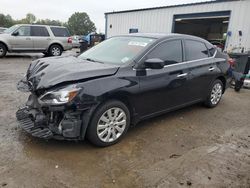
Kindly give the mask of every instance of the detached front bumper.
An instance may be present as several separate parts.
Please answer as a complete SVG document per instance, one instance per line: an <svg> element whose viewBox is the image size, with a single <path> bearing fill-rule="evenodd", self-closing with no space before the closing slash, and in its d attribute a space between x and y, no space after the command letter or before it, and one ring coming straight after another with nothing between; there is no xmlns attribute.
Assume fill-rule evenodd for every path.
<svg viewBox="0 0 250 188"><path fill-rule="evenodd" d="M20 127L28 133L35 137L46 139L49 139L53 137L54 135L50 129L43 126L36 126L29 113L29 111L27 107L19 109L16 113L16 116L19 122Z"/></svg>
<svg viewBox="0 0 250 188"><path fill-rule="evenodd" d="M30 108L28 106L19 109L16 113L16 116L20 127L28 133L35 137L46 139L52 139L50 138L61 140L82 140L81 128L82 124L81 116L81 112L54 111L50 111L46 114L39 110Z"/></svg>
<svg viewBox="0 0 250 188"><path fill-rule="evenodd" d="M16 116L19 123L20 127L28 133L35 137L46 139L71 140L84 140L87 129L91 116L95 109L98 103L90 103L89 101L85 103L81 103L80 99L76 98L75 101L65 104L51 105L45 104L41 104L36 93L31 92L31 93L24 107L19 109L16 113ZM33 91L32 83L28 82L24 77L17 85L18 90L25 92Z"/></svg>

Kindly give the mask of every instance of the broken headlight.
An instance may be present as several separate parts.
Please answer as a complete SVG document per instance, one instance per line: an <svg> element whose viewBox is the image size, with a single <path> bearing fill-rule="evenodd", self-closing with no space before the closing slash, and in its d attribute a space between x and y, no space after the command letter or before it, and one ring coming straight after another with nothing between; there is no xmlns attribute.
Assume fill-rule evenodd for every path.
<svg viewBox="0 0 250 188"><path fill-rule="evenodd" d="M70 87L55 91L51 91L46 93L39 98L40 103L48 104L51 105L55 105L64 104L69 102L73 100L78 93L80 89L81 88Z"/></svg>

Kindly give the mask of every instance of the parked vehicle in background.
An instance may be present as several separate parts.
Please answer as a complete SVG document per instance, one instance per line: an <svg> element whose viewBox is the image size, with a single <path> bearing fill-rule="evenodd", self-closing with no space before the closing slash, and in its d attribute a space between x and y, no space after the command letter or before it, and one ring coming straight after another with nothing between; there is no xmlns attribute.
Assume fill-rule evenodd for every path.
<svg viewBox="0 0 250 188"><path fill-rule="evenodd" d="M214 40L209 42L214 45L219 49L221 50L219 51L223 51L225 47L223 42L219 40L219 41Z"/></svg>
<svg viewBox="0 0 250 188"><path fill-rule="evenodd" d="M115 37L109 39L88 50L77 57L48 58L34 61L29 68L26 75L17 85L20 91L32 92L25 107L18 110L16 114L22 128L34 136L46 139L50 138L72 140L83 140L86 136L90 142L98 146L107 146L117 143L125 134L131 124L135 124L144 119L155 116L196 103L202 102L208 107L212 108L218 105L228 85L230 78L228 74L229 64L227 55L219 51L210 43L200 38L186 35L174 34L167 35L161 34L134 34Z"/></svg>
<svg viewBox="0 0 250 188"><path fill-rule="evenodd" d="M19 25L15 25L10 28L5 30L4 33L0 34L0 57L4 57L8 51L9 53L18 52L41 52L48 55L53 56L60 56L64 50L72 50L72 39L67 28L66 27L56 26L39 25L25 24L21 24Z"/></svg>
<svg viewBox="0 0 250 188"><path fill-rule="evenodd" d="M78 41L82 38L79 36L76 35L72 36L72 44L73 48L79 48L80 46L80 42Z"/></svg>
<svg viewBox="0 0 250 188"><path fill-rule="evenodd" d="M0 28L0 33L2 33L8 28L1 27Z"/></svg>
<svg viewBox="0 0 250 188"><path fill-rule="evenodd" d="M101 34L92 34L94 35L90 35L90 39L89 46L92 47L100 43L105 40L105 35Z"/></svg>
<svg viewBox="0 0 250 188"><path fill-rule="evenodd" d="M250 66L250 58L249 54L245 53L229 53L229 55L234 63L233 62L233 67L232 71L233 81L232 85L236 86L234 87L235 91L239 92L242 87L246 82L246 85L248 81L245 82L245 78L246 79L249 72Z"/></svg>
<svg viewBox="0 0 250 188"><path fill-rule="evenodd" d="M94 32L92 32L85 36L83 36L82 40L84 40L88 42L88 46L91 47L95 46L96 45L105 40L105 35L101 34L98 34Z"/></svg>
<svg viewBox="0 0 250 188"><path fill-rule="evenodd" d="M245 75L245 77L243 87L245 88L249 88L250 90L250 69L248 73L248 74Z"/></svg>

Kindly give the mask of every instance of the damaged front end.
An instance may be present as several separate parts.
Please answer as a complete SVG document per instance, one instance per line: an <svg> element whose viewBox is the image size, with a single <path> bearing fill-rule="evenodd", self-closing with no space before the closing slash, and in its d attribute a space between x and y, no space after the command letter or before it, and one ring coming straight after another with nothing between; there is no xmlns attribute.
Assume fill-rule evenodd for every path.
<svg viewBox="0 0 250 188"><path fill-rule="evenodd" d="M75 139L81 139L80 137L82 120L81 119L82 115L82 111L78 111L74 109L68 109L63 106L43 106L38 102L39 100L35 94L31 94L25 106L19 109L16 113L17 120L19 121L20 127L33 136L45 139L55 138L56 139L66 139L70 140Z"/></svg>
<svg viewBox="0 0 250 188"><path fill-rule="evenodd" d="M24 78L17 83L17 88L19 91L31 93L25 106L21 108L17 111L16 115L21 127L26 131L36 137L48 139L53 138L71 140L83 140L85 135L86 131L91 115L98 104L94 97L83 94L83 88L82 83L92 80L113 75L117 72L118 67L95 62L91 62L73 57L57 57L55 58L45 58L36 60L31 63Z"/></svg>
<svg viewBox="0 0 250 188"><path fill-rule="evenodd" d="M25 106L21 108L16 112L16 116L21 128L35 137L46 139L54 138L56 139L77 140L81 139L82 109L78 110L76 105L74 103L70 103L76 95L80 89L75 87L74 85L61 89L53 91L47 91L43 93L32 91L32 84L25 80L25 78L19 82L17 86L18 90L25 92L31 91L31 93Z"/></svg>

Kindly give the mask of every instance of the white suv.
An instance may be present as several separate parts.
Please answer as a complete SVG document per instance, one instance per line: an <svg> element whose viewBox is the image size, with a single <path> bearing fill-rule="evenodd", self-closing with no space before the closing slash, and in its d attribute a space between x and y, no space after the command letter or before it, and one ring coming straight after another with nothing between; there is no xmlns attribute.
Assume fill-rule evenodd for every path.
<svg viewBox="0 0 250 188"><path fill-rule="evenodd" d="M0 34L0 58L5 56L8 51L9 53L16 52L41 52L48 55L53 56L60 56L64 50L72 50L72 39L67 28L65 27L55 26L39 25L21 24L19 25L15 25L4 31L4 33Z"/></svg>

